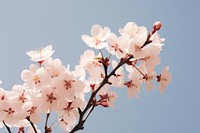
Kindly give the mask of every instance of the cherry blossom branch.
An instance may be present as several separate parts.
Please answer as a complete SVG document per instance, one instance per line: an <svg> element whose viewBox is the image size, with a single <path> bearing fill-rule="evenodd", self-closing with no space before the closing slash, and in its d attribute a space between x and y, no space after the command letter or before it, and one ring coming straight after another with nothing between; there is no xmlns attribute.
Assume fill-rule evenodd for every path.
<svg viewBox="0 0 200 133"><path fill-rule="evenodd" d="M84 120L85 122L87 119L90 115L94 109L95 107L95 105L92 105L92 107L87 115Z"/></svg>
<svg viewBox="0 0 200 133"><path fill-rule="evenodd" d="M48 110L53 110L59 114L59 118L51 124L49 122L50 112L46 112L46 118L43 129L45 133L51 133L54 127L60 124L65 131L71 130L71 133L84 129L84 124L96 107L100 105L104 107L112 107L117 96L115 92L109 90L109 86L120 87L124 85L128 87L128 97L130 98L134 97L138 98L138 93L143 83L146 84L146 91L155 86L150 82L155 79L155 75L154 71L151 73L144 72L143 70L154 70L155 66L159 64L160 60L159 56L164 39L159 37L157 32L161 27L161 22L157 22L154 24L152 32L148 33L147 29L142 26L137 26L137 24L133 22L129 22L124 27L119 29L120 35L119 37L115 34L107 27L102 28L100 25L94 25L91 30L92 36L84 35L81 36L82 39L88 46L99 50L100 54L96 55L93 50L86 50L80 58L80 63L76 65L74 71L70 71L69 67L64 66L60 59L53 59L51 57L54 52L51 45L45 47L37 51L29 51L25 53L32 58L30 59L38 64L31 64L29 68L22 71L21 77L26 85L14 85L12 91L8 92L1 88L0 89L0 100L1 104L6 105L6 109L0 112L1 121L10 133L12 125L6 125L6 123L13 123L14 127L16 124L11 120L16 120L17 124L22 126L18 129L18 133L25 132L25 127L23 122L24 118L17 118L18 113L26 115L25 119L30 122L29 126L34 133L41 132L32 121L39 122L40 118L35 117ZM168 72L169 66L166 66L163 70L161 74L157 76L157 82L159 82L159 88L162 93L164 90L171 81L171 73ZM103 55L103 47L109 52L108 56ZM125 68L129 74L128 75L124 74L123 65L128 64ZM142 63L146 63L143 69L142 69L136 65ZM87 103L83 97L90 91ZM110 56L115 56L121 61L112 60ZM125 82L125 78L130 81ZM149 45L147 49L143 48ZM134 59L137 55L139 58ZM81 108L84 104L85 108ZM136 68L137 73L134 73ZM110 70L111 64L112 62L112 67ZM14 108L18 106L21 108ZM15 119L8 119L12 117ZM135 29L130 31L130 29Z"/></svg>
<svg viewBox="0 0 200 133"><path fill-rule="evenodd" d="M48 128L48 124L47 126L48 122L48 121L50 114L51 113L47 113L46 117L45 128L45 133L50 133L51 131L51 127Z"/></svg>
<svg viewBox="0 0 200 133"><path fill-rule="evenodd" d="M12 133L10 129L3 120L4 127L5 126L9 133Z"/></svg>
<svg viewBox="0 0 200 133"><path fill-rule="evenodd" d="M109 75L105 76L99 87L93 92L92 93L88 102L85 109L82 112L80 108L78 109L79 111L79 121L77 125L72 129L70 133L73 133L79 130L83 130L84 128L84 126L83 126L88 117L94 109L96 107L93 104L93 99L94 99L96 95L99 91L104 85L109 84L109 81L108 81L111 76L114 75L115 75L116 70L120 68L120 67L126 63L131 59L133 58L133 55L129 55L124 58L122 59L121 60L119 63L112 71ZM91 108L90 112L88 114L84 120L84 117L86 113Z"/></svg>
<svg viewBox="0 0 200 133"><path fill-rule="evenodd" d="M37 131L33 123L30 119L30 117L25 118L29 121L35 133L37 133Z"/></svg>

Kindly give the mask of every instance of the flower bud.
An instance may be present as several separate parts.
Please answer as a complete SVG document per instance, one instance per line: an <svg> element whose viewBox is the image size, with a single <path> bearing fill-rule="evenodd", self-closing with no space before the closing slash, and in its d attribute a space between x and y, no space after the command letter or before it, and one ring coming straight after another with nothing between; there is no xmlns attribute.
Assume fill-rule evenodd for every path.
<svg viewBox="0 0 200 133"><path fill-rule="evenodd" d="M109 107L109 104L107 100L105 99L101 101L100 105L104 107Z"/></svg>
<svg viewBox="0 0 200 133"><path fill-rule="evenodd" d="M160 30L160 29L162 25L163 24L159 21L158 21L154 23L153 28L154 31Z"/></svg>

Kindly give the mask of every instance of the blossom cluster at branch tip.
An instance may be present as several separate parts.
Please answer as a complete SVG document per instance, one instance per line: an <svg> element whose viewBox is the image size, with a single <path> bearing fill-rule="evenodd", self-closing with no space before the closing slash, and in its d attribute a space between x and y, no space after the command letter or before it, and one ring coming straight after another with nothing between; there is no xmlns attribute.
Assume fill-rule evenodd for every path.
<svg viewBox="0 0 200 133"><path fill-rule="evenodd" d="M82 128L78 127L77 125L84 124L85 121L94 107L98 106L107 107L115 107L114 104L118 96L119 95L115 92L116 88L128 88L127 94L129 98L139 98L139 93L144 83L146 90L156 89L155 83L158 82L160 92L163 92L171 81L171 73L168 71L170 66L166 66L160 74L156 74L155 67L160 64L161 60L159 56L163 46L164 39L159 36L158 32L162 26L161 22L157 21L152 27L152 32L148 32L146 27L142 26L138 26L135 22L129 22L123 27L119 29L119 35L115 34L107 27L103 27L97 24L92 27L91 31L91 35L82 35L81 37L84 43L94 49L88 49L80 56L80 60L73 70L70 70L68 66L63 65L60 59L51 57L54 52L51 45L49 45L36 51L28 51L26 53L34 63L30 65L28 69L22 70L21 77L23 84L14 85L10 91L7 91L0 87L0 121L4 126L13 127L19 127L19 132L29 127L28 133L37 132L41 132L36 125L31 125L30 121L35 124L41 122L41 115L56 112L58 116L57 124L53 123L47 128L52 129L58 124L66 132L76 131ZM86 97L90 96L88 101ZM3 83L0 80L0 85Z"/></svg>

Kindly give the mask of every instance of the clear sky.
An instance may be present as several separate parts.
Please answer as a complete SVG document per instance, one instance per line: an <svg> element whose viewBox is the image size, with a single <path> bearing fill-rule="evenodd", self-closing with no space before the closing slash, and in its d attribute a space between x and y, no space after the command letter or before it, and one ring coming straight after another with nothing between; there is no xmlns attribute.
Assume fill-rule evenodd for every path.
<svg viewBox="0 0 200 133"><path fill-rule="evenodd" d="M128 99L127 94L127 89L116 89L119 96L115 105L115 109L102 108L100 107L96 109L86 123L84 131L79 133L200 133L200 80L200 45L199 41L200 31L200 4L199 0L72 0L6 0L0 2L0 78L3 82L2 86L7 90L11 90L11 87L15 84L22 84L20 77L21 71L29 66L31 62L24 51L33 50L51 44L55 50L53 57L60 58L65 65L70 64L71 68L78 63L79 57L88 47L82 42L80 36L89 33L92 25L97 24L110 27L113 32L117 33L118 29L130 21L134 21L139 25L145 25L150 31L154 22L158 20L163 21L163 27L159 34L166 39L165 44L161 53L161 63L157 69L159 73L165 65L169 65L172 73L172 82L162 95L158 90L147 92L143 89L140 94L140 99ZM56 133L63 131L57 127L54 131ZM0 132L6 132L6 129L0 129Z"/></svg>

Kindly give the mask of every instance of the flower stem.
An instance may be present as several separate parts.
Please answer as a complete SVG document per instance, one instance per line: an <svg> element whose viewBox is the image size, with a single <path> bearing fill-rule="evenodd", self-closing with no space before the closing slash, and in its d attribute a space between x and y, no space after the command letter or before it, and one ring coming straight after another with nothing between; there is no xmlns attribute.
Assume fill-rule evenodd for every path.
<svg viewBox="0 0 200 133"><path fill-rule="evenodd" d="M29 121L35 133L37 133L37 131L33 123L30 119L30 117L25 118Z"/></svg>
<svg viewBox="0 0 200 133"><path fill-rule="evenodd" d="M5 126L9 133L12 133L10 129L10 126L9 128L3 120L4 127Z"/></svg>
<svg viewBox="0 0 200 133"><path fill-rule="evenodd" d="M48 126L47 123L48 125L48 121L50 114L50 113L47 113L46 117L45 128L45 133L50 133L51 131L51 126L49 129Z"/></svg>

